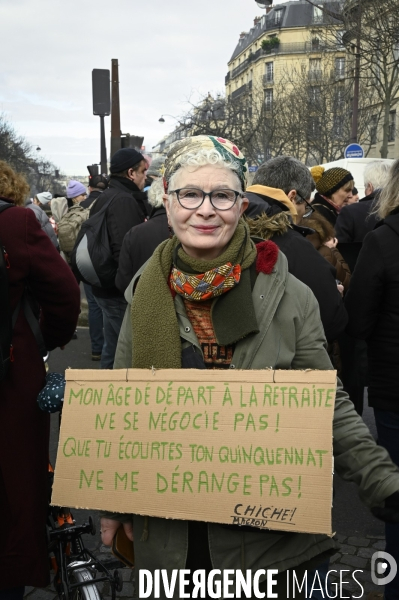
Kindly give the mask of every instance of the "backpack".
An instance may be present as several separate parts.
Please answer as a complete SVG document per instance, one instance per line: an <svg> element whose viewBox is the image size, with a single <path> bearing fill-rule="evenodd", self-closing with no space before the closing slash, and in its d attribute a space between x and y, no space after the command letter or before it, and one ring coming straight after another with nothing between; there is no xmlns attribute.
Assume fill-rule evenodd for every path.
<svg viewBox="0 0 399 600"><path fill-rule="evenodd" d="M109 241L106 217L107 210L119 192L109 199L97 213L84 222L77 237L76 242L70 257L70 263L73 271L76 277L86 283L95 287L108 288L114 287L118 264L113 257Z"/></svg>
<svg viewBox="0 0 399 600"><path fill-rule="evenodd" d="M58 235L60 250L68 256L72 251L83 223L89 218L91 207L85 209L78 204L76 204L70 208L68 212L63 216L58 225Z"/></svg>

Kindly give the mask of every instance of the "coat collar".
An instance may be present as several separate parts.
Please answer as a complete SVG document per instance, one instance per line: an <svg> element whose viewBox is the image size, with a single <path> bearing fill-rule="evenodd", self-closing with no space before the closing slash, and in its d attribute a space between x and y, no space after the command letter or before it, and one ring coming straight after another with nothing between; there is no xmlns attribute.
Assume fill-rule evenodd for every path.
<svg viewBox="0 0 399 600"><path fill-rule="evenodd" d="M253 185L248 187L246 191L265 197L266 202L276 201L282 206L282 210L288 210L293 218L294 222L296 222L297 212L295 205L293 203L284 192L280 189L270 187L261 185Z"/></svg>

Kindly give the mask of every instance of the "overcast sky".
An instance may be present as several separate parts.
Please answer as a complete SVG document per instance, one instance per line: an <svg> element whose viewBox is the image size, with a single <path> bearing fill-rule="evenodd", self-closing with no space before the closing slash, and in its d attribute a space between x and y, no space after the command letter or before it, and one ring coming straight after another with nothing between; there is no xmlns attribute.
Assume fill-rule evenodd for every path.
<svg viewBox="0 0 399 600"><path fill-rule="evenodd" d="M0 111L4 112L17 130L33 144L41 147L41 155L51 160L68 175L84 175L88 164L100 161L100 119L92 114L91 72L93 68L111 69L111 58L119 59L119 70L122 132L143 136L147 152L173 128L175 121L166 115L164 125L157 121L165 113L178 117L187 110L189 101L207 93L223 92L228 62L237 43L241 31L249 31L255 17L264 13L253 0L145 0L0 0L1 45L0 56ZM110 120L109 116L105 119L107 151L109 151Z"/></svg>

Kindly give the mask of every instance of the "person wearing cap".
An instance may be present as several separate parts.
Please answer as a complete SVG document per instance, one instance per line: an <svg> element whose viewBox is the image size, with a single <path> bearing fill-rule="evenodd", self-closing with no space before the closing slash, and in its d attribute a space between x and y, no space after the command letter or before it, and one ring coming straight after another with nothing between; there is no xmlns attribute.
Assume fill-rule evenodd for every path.
<svg viewBox="0 0 399 600"><path fill-rule="evenodd" d="M311 173L316 185L317 192L311 205L320 212L334 227L338 216L342 208L351 196L351 192L354 186L354 178L350 172L340 167L336 167L326 170L321 166L315 166L310 169Z"/></svg>
<svg viewBox="0 0 399 600"><path fill-rule="evenodd" d="M74 180L70 180L67 185L67 190L66 197L68 201L68 206L69 208L75 204L81 203L85 199L87 195L87 190L85 186L81 182Z"/></svg>
<svg viewBox="0 0 399 600"><path fill-rule="evenodd" d="M298 160L290 156L279 156L262 164L256 172L252 185L248 187L246 195L249 201L245 215L251 219L251 227L255 233L276 243L287 258L289 272L311 288L319 304L321 319L328 342L333 342L345 329L347 322L347 314L336 284L336 270L317 251L305 237L315 232L304 225L306 218L299 228L296 224L299 220L313 210L309 200L314 187L314 182L308 168Z"/></svg>
<svg viewBox="0 0 399 600"><path fill-rule="evenodd" d="M101 194L90 211L90 216L96 215L107 202L111 201L105 216L109 237L110 245L115 263L119 265L119 257L124 236L131 228L144 222L150 214L150 208L147 202L147 195L143 192L148 164L143 155L139 152L132 148L125 148L117 151L111 159L109 187ZM103 313L104 335L104 343L101 358L101 369L112 369L118 337L126 307L126 302L123 295L116 286L105 289L98 287L92 286L93 294Z"/></svg>
<svg viewBox="0 0 399 600"><path fill-rule="evenodd" d="M41 192L34 197L32 202L27 205L27 208L31 209L34 213L42 229L47 235L50 239L54 246L58 249L59 247L58 240L53 228L45 211L47 207L51 206L52 194L49 192Z"/></svg>
<svg viewBox="0 0 399 600"><path fill-rule="evenodd" d="M86 199L80 202L80 205L84 208L90 208L104 190L108 188L109 182L108 178L105 175L100 174L89 177L89 194Z"/></svg>
<svg viewBox="0 0 399 600"><path fill-rule="evenodd" d="M75 180L70 180L67 185L66 193L65 197L61 196L53 199L51 205L52 215L57 225L59 224L62 218L72 206L79 203L85 199L87 195L86 187L81 183Z"/></svg>

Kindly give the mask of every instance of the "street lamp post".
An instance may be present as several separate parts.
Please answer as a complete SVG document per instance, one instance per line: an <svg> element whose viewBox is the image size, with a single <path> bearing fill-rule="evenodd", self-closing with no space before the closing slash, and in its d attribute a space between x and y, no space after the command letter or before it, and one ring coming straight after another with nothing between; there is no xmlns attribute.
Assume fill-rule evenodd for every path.
<svg viewBox="0 0 399 600"><path fill-rule="evenodd" d="M358 0L358 3L356 9L357 16L356 21L356 42L355 65L354 90L353 101L352 118L351 139L351 143L357 143L358 139L358 114L359 98L360 76L361 41L361 29L362 7L362 0Z"/></svg>
<svg viewBox="0 0 399 600"><path fill-rule="evenodd" d="M164 113L166 114L162 114L158 121L161 123L165 123L165 119L162 117L166 116L170 117L176 120L178 120L175 116L168 114Z"/></svg>
<svg viewBox="0 0 399 600"><path fill-rule="evenodd" d="M273 2L273 0L255 0L257 5L261 8L267 9L265 8L272 6Z"/></svg>

